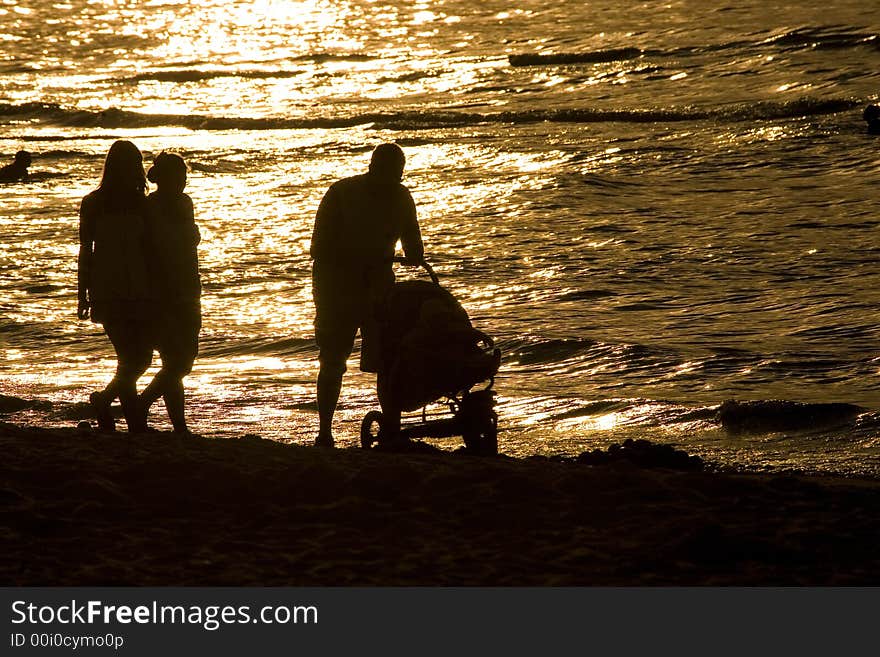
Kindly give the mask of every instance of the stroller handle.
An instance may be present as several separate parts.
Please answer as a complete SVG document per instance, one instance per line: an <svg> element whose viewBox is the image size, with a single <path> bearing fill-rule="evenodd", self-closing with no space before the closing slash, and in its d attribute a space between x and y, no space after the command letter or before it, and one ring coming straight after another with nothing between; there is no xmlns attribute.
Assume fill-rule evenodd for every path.
<svg viewBox="0 0 880 657"><path fill-rule="evenodd" d="M416 265L423 268L428 274L431 280L434 284L439 285L439 279L435 272L429 263L424 258ZM391 262L403 264L408 264L408 260L402 256L394 256Z"/></svg>

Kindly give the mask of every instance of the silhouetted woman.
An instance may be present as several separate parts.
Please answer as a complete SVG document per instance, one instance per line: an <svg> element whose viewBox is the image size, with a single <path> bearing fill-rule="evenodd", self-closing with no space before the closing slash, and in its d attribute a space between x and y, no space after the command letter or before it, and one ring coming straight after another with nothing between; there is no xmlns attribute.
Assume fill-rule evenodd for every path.
<svg viewBox="0 0 880 657"><path fill-rule="evenodd" d="M183 192L187 181L187 166L179 155L163 152L156 157L148 173L149 180L157 184L158 189L147 197L146 245L149 269L158 305L156 328L156 342L162 361L162 367L141 395L141 403L145 416L150 406L159 396L163 397L168 414L176 433L189 433L184 416L184 393L183 378L190 373L198 351L198 338L201 325L200 300L200 282L197 253L200 234L194 219L193 205L189 196Z"/></svg>
<svg viewBox="0 0 880 657"><path fill-rule="evenodd" d="M107 155L99 187L84 198L80 209L78 275L78 317L102 324L116 352L117 366L115 375L105 389L91 394L90 401L96 412L100 429L114 430L114 423L109 404L118 396L130 433L146 430L146 424L138 403L136 382L149 366L152 358L152 317L154 310L146 263L144 236L146 204L146 183L142 154L131 141L120 140L113 143Z"/></svg>

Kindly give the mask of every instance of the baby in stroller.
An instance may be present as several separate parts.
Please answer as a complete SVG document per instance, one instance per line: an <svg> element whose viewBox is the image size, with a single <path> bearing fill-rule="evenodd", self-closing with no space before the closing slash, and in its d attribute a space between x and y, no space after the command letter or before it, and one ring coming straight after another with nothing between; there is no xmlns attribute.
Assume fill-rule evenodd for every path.
<svg viewBox="0 0 880 657"><path fill-rule="evenodd" d="M413 438L462 436L468 451L481 454L497 454L497 415L493 409L495 392L492 388L502 355L488 336L473 327L466 311L451 294L437 283L415 280L396 282L377 310L380 347L376 388L382 412L370 411L362 422L361 441L363 446L401 443ZM415 411L439 399L445 399L453 417L429 420L423 410L421 421L402 425L401 413ZM489 382L485 388L473 391L473 387L482 382ZM378 424L378 434L373 433L373 424Z"/></svg>

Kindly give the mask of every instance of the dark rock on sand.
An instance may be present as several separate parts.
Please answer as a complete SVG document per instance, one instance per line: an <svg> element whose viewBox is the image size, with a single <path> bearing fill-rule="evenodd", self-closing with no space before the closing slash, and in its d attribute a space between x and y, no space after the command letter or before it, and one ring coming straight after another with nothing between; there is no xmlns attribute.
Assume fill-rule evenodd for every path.
<svg viewBox="0 0 880 657"><path fill-rule="evenodd" d="M664 468L683 471L701 471L704 467L704 463L700 457L690 455L667 444L658 444L642 439L636 440L628 439L622 444L613 444L605 451L597 449L582 453L576 458L577 462L592 465L602 465L618 462L627 462L645 468Z"/></svg>
<svg viewBox="0 0 880 657"><path fill-rule="evenodd" d="M71 403L53 403L48 401L36 399L25 399L12 396L0 395L0 415L8 415L31 410L47 413L49 418L54 421L63 421L68 420L76 422L95 419L95 410L87 401ZM121 418L122 414L121 407L117 403L110 408L114 417Z"/></svg>
<svg viewBox="0 0 880 657"><path fill-rule="evenodd" d="M45 411L51 409L51 403L39 400L27 400L12 396L0 395L0 414L9 414L19 412L25 410L38 410Z"/></svg>

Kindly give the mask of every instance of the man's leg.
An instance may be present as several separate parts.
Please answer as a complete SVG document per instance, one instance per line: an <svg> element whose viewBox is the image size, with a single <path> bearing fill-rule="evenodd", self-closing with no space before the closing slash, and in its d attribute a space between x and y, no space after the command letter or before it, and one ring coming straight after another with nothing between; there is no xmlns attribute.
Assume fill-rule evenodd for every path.
<svg viewBox="0 0 880 657"><path fill-rule="evenodd" d="M341 390L343 377L346 370L346 361L352 350L358 327L354 324L345 325L338 321L332 325L326 326L319 322L316 331L316 339L318 343L320 368L317 380L317 405L319 417L319 433L314 445L321 447L333 447L332 421L336 410Z"/></svg>
<svg viewBox="0 0 880 657"><path fill-rule="evenodd" d="M322 361L320 367L317 382L317 404L319 416L319 434L315 442L316 446L325 447L332 447L334 443L332 432L332 422L339 399L343 377L346 370L344 359L343 361L330 362Z"/></svg>
<svg viewBox="0 0 880 657"><path fill-rule="evenodd" d="M394 398L391 391L389 373L385 371L377 375L377 395L382 411L383 419L381 429L382 434L381 439L389 443L392 443L401 439L400 433L401 427L401 411L396 407Z"/></svg>

